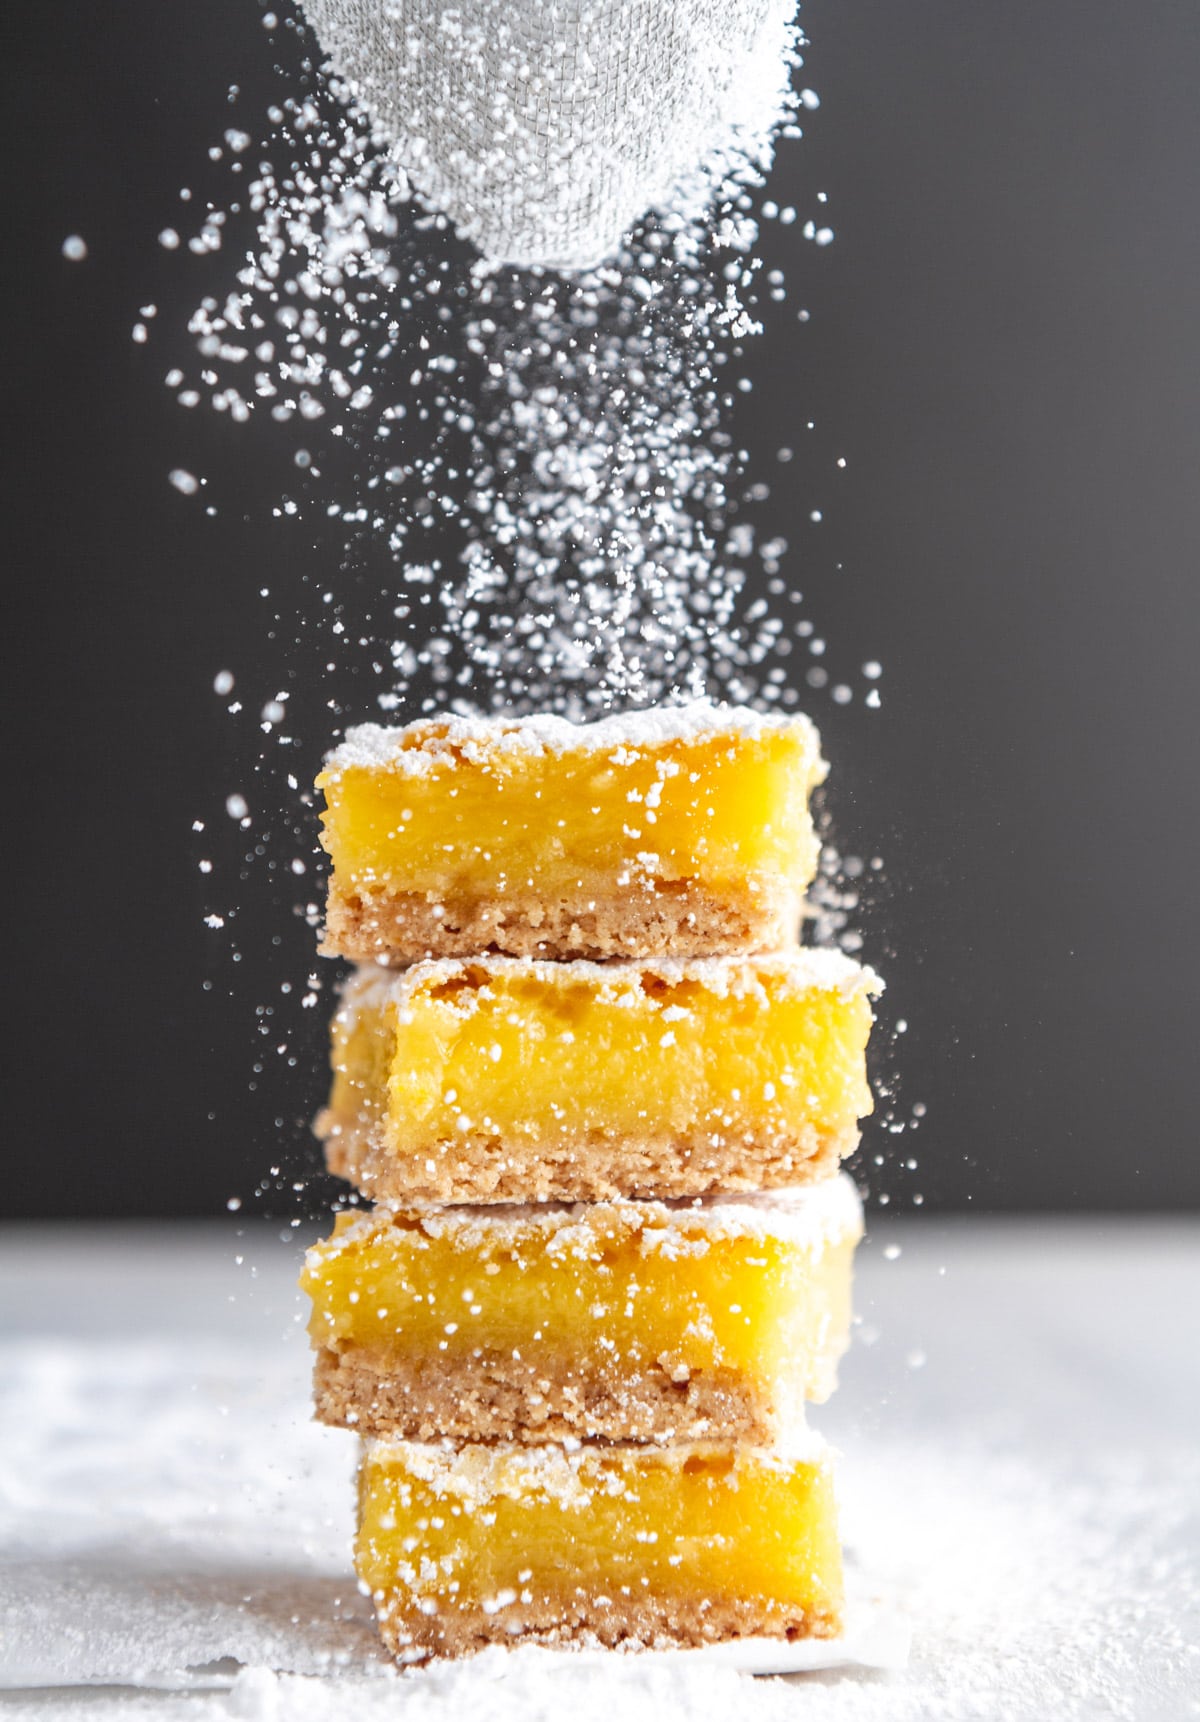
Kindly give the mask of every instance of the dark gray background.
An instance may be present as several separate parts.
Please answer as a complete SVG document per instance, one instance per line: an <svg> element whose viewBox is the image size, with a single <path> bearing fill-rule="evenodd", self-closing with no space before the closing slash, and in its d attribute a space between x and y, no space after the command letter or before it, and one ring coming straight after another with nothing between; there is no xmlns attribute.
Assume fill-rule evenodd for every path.
<svg viewBox="0 0 1200 1722"><path fill-rule="evenodd" d="M1195 1120L1198 796L1196 737L1200 527L1199 9L1190 4L815 0L803 12L812 46L803 76L823 97L802 145L784 152L772 193L810 213L821 189L837 243L822 251L775 227L763 243L787 271L793 297L753 356L757 385L740 425L753 462L776 486L771 512L837 678L874 656L885 664L881 713L812 700L835 770L828 801L844 846L887 861L866 917L867 948L891 983L878 1068L898 1089L894 1117L929 1108L916 1135L870 1129L861 1167L898 1208L1171 1208L1200 1199ZM169 258L154 237L177 218L179 185L206 186L205 148L229 122L226 85L240 83L245 129L276 95L275 52L252 0L110 8L47 1L21 10L5 60L6 566L8 961L7 1211L25 1214L211 1213L263 1183L275 1211L325 1198L303 1122L321 1096L322 1014L281 1004L280 981L303 982L312 940L266 863L312 841L288 830L282 802L244 881L222 802L252 777L254 730L223 717L211 677L228 665L259 700L294 676L298 774L312 774L330 725L318 659L273 629L273 606L301 615L311 582L371 590L371 570L338 577L338 539L269 518L282 450L266 429L180 411L159 383L195 299L228 283L232 261ZM207 473L220 514L209 520L164 483L173 465ZM201 924L214 895L240 910L231 945ZM133 348L128 330L146 301L161 306L155 344ZM72 231L88 239L87 263L65 263L59 247ZM369 693L340 686L350 716L368 715ZM773 460L781 442L802 450L784 475ZM196 872L202 853L217 854L217 883Z"/></svg>

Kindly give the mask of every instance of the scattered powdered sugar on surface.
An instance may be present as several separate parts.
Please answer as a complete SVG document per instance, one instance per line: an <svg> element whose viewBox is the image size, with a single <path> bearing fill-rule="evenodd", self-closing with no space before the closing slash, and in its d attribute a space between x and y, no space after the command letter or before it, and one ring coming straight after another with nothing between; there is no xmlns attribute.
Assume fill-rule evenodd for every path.
<svg viewBox="0 0 1200 1722"><path fill-rule="evenodd" d="M486 1719L549 1722L556 1717L804 1718L806 1722L1065 1722L1173 1722L1194 1714L1200 1667L1200 1464L1190 1432L1200 1396L1186 1338L1195 1295L1195 1229L1075 1234L1047 1258L1044 1228L917 1228L909 1223L894 1260L870 1245L860 1259L860 1301L884 1323L883 1337L854 1346L840 1393L817 1419L841 1447L840 1490L853 1593L912 1625L908 1667L839 1669L783 1680L752 1680L728 1667L635 1657L567 1658L506 1650L451 1667L400 1675L381 1655L349 1565L354 1443L311 1422L295 1253L259 1231L235 1247L228 1232L166 1228L167 1238L57 1233L6 1248L0 1272L0 1671L10 1716L50 1719L86 1714L169 1717ZM903 1363L908 1327L919 1328L930 1358L917 1378ZM81 1682L166 1687L158 1692L62 1691ZM996 1363L977 1377L974 1402L964 1391L971 1355Z"/></svg>

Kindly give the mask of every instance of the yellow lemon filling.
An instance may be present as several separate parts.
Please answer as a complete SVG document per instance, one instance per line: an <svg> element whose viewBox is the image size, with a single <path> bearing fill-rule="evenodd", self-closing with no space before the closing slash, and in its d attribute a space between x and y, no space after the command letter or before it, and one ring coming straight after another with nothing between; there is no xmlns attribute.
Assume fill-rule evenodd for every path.
<svg viewBox="0 0 1200 1722"><path fill-rule="evenodd" d="M332 859L327 947L358 957L393 949L405 956L495 947L528 954L635 955L664 946L643 942L655 933L640 923L634 895L688 891L692 949L723 949L731 928L704 922L705 905L736 904L740 915L778 914L781 888L794 908L816 868L818 848L807 799L825 771L816 734L806 718L771 718L699 704L576 727L551 717L526 720L436 719L394 730L368 725L353 731L317 780L326 802L323 841ZM507 943L504 923L530 923L533 942ZM412 921L413 905L434 907L432 916ZM573 916L589 922L586 935L568 925ZM743 927L739 948L755 945ZM409 905L396 921L395 904ZM474 942L452 943L457 932Z"/></svg>
<svg viewBox="0 0 1200 1722"><path fill-rule="evenodd" d="M631 743L567 730L562 747L513 745L522 735L515 725L478 739L474 748L427 745L454 739L444 722L419 723L395 733L394 756L378 764L333 761L317 780L326 797L325 839L336 870L374 883L392 877L406 890L458 895L481 875L548 894L588 876L609 881L624 869L672 880L702 872L717 880L735 881L760 868L811 877L816 852L806 797L823 772L810 725L798 719L744 735L734 729Z"/></svg>
<svg viewBox="0 0 1200 1722"><path fill-rule="evenodd" d="M403 1442L369 1443L363 1452L356 1558L357 1575L373 1596L384 1640L400 1655L452 1654L510 1636L568 1638L582 1629L608 1643L692 1642L745 1634L829 1636L840 1627L842 1580L831 1473L823 1453L809 1447L799 1455L720 1443L658 1448L584 1447L578 1450L470 1446L456 1450Z"/></svg>

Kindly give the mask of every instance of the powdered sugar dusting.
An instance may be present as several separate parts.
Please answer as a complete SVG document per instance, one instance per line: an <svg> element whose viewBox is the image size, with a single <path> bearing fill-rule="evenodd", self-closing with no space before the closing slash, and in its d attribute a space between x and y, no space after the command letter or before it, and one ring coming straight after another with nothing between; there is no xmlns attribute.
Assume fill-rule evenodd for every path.
<svg viewBox="0 0 1200 1722"><path fill-rule="evenodd" d="M554 991L583 988L605 1003L627 999L641 1009L670 1013L672 998L649 995L641 982L661 980L666 987L697 986L715 998L750 998L763 1005L769 1002L765 982L794 996L810 990L836 991L845 996L880 994L884 984L875 972L833 949L801 948L792 951L749 957L679 958L597 963L576 960L564 975L563 966L547 960L484 956L473 959L423 959L398 972L379 966L364 965L351 975L344 987L344 1009L352 1015L358 1008L377 1008L388 1000L403 1008L415 993L454 988L442 1002L460 1016L472 1015L488 992L491 981L534 979Z"/></svg>
<svg viewBox="0 0 1200 1722"><path fill-rule="evenodd" d="M564 1446L455 1445L374 1439L364 1442L364 1465L412 1474L439 1495L459 1501L466 1510L478 1510L497 1498L519 1499L532 1493L568 1507L585 1507L594 1494L616 1494L634 1486L643 1469L683 1471L692 1459L782 1473L796 1463L829 1464L828 1447L815 1432L795 1424L772 1448L754 1448L723 1442L689 1442L663 1446L629 1444L579 1445L571 1452Z"/></svg>
<svg viewBox="0 0 1200 1722"><path fill-rule="evenodd" d="M862 1223L861 1203L852 1179L843 1175L799 1189L758 1194L710 1195L693 1199L521 1204L396 1209L403 1224L416 1223L430 1237L451 1239L466 1248L515 1247L526 1240L552 1251L588 1255L612 1232L629 1230L645 1248L664 1253L693 1253L690 1246L718 1240L779 1238L802 1248L818 1248L835 1239L859 1235ZM375 1213L358 1215L339 1236L338 1243L366 1241L393 1223L387 1207ZM327 1245L321 1244L309 1251L309 1269L317 1272Z"/></svg>
<svg viewBox="0 0 1200 1722"><path fill-rule="evenodd" d="M372 724L355 726L327 760L327 771L334 775L351 768L385 769L414 774L425 772L434 764L464 758L474 762L497 756L655 750L677 743L692 743L725 736L744 742L783 730L794 732L805 749L819 761L819 742L814 725L802 713L789 716L765 714L743 706L725 706L703 698L576 723L549 713L534 714L519 720L462 715L417 721L400 729Z"/></svg>

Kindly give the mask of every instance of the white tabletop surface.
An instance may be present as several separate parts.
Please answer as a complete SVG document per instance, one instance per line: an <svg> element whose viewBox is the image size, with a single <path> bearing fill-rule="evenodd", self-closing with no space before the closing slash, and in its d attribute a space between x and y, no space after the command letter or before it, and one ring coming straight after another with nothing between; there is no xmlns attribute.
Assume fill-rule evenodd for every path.
<svg viewBox="0 0 1200 1722"><path fill-rule="evenodd" d="M4 1714L24 1717L305 1718L505 1719L765 1718L815 1722L1192 1718L1200 1715L1200 1223L1153 1220L912 1220L879 1225L859 1256L857 1334L837 1398L813 1417L840 1448L843 1525L860 1620L881 1624L885 1663L911 1628L907 1665L756 1678L722 1666L618 1656L584 1660L502 1651L439 1672L400 1676L381 1659L348 1563L354 1440L311 1423L296 1234L257 1224L0 1228L0 1689Z"/></svg>

